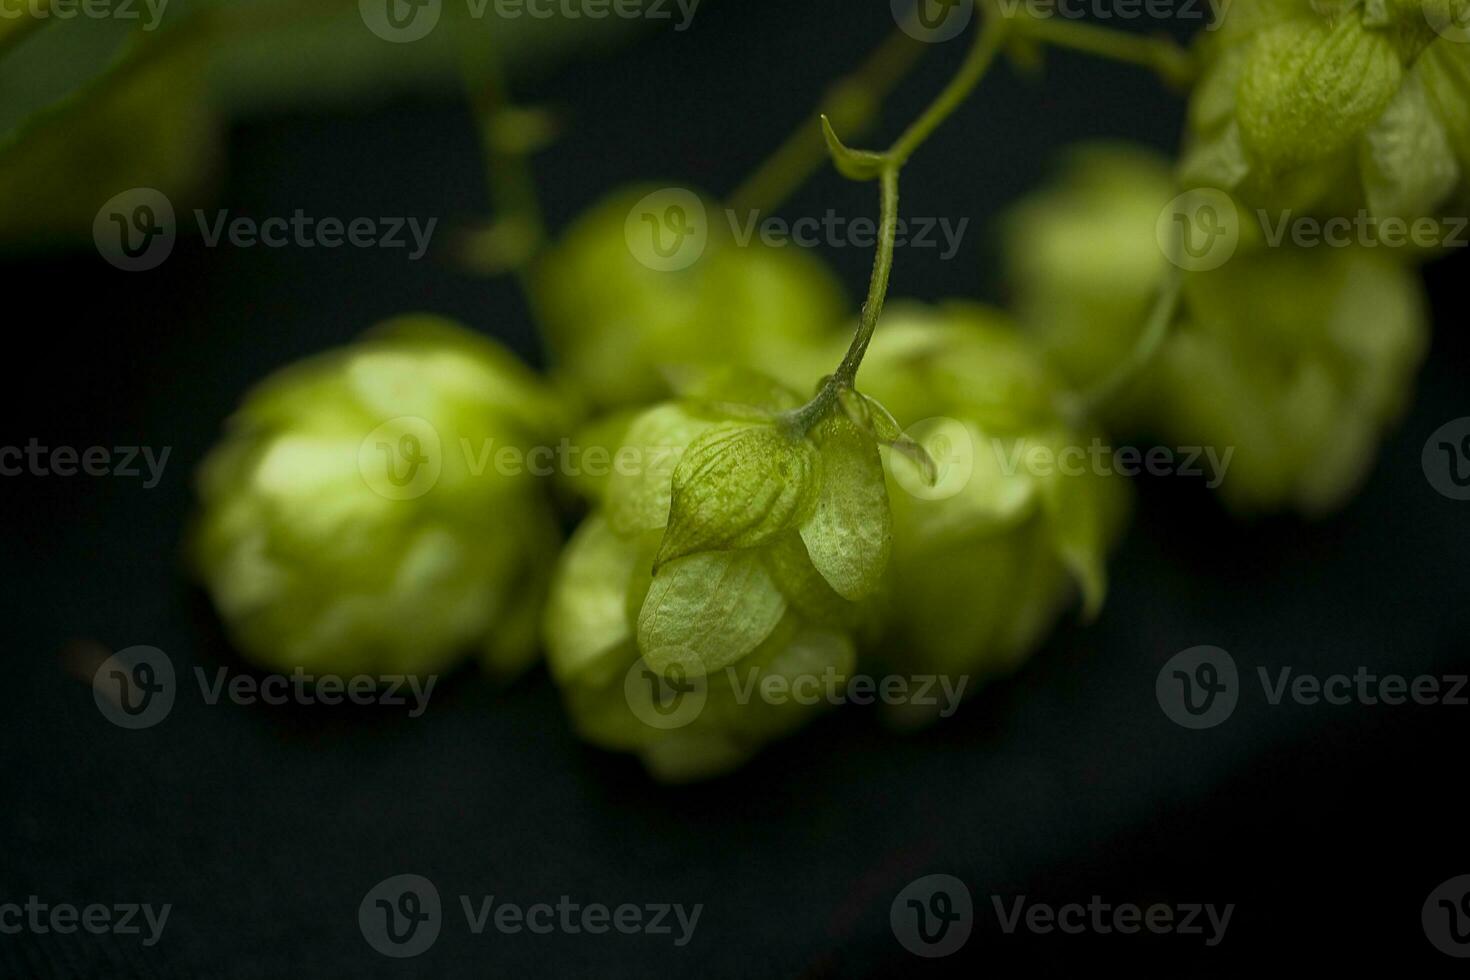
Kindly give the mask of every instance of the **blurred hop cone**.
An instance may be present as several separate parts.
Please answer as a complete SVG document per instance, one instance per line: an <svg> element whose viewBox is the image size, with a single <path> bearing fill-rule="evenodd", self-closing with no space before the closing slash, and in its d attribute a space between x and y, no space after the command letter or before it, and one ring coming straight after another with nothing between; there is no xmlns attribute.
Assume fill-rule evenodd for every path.
<svg viewBox="0 0 1470 980"><path fill-rule="evenodd" d="M616 193L582 216L538 264L534 276L539 311L562 375L598 409L638 406L669 396L686 371L712 365L738 364L752 367L803 390L831 366L812 362L813 348L830 338L846 317L845 300L835 280L822 264L793 244L780 248L763 243L757 228L762 215L730 215L718 205L681 188L658 190L644 187Z"/></svg>
<svg viewBox="0 0 1470 980"><path fill-rule="evenodd" d="M560 431L559 407L537 377L500 346L444 319L416 314L389 321L352 344L282 369L249 393L197 474L201 505L190 543L193 562L239 650L264 668L320 674L431 674L451 667L474 648L492 673L510 677L536 656L536 626L560 534L528 451Z"/></svg>
<svg viewBox="0 0 1470 980"><path fill-rule="evenodd" d="M1164 440L1168 445L1210 447L1219 459L1233 452L1219 487L1225 501L1238 515L1294 510L1315 517L1341 507L1357 490L1372 465L1383 431L1401 415L1426 348L1428 327L1422 283L1408 262L1413 251L1386 247L1273 244L1248 220L1240 230L1240 247L1217 267L1184 272L1180 317L1150 366L1103 411L1115 431ZM1018 206L1007 226L1007 263L1020 315L1070 382L1083 389L1109 375L1133 350L1169 268L1155 230L1177 193L1162 164L1141 151L1114 147L1080 149L1058 183Z"/></svg>
<svg viewBox="0 0 1470 980"><path fill-rule="evenodd" d="M762 375L732 369L711 376L680 400L662 403L624 424L608 481L595 486L597 507L575 534L556 570L544 628L551 670L580 734L602 747L637 753L655 778L680 782L717 775L741 764L769 740L786 735L834 701L854 669L854 636L872 628L892 544L887 493L876 441L843 415L831 416L804 435L783 426L780 413L799 407L803 399Z"/></svg>
<svg viewBox="0 0 1470 980"><path fill-rule="evenodd" d="M887 628L876 658L889 669L908 675L936 673L973 681L1014 670L1042 641L1067 602L1080 590L1089 616L1101 609L1106 590L1106 556L1124 527L1129 504L1128 481L1093 461L1094 432L1079 430L1061 411L1065 388L1024 336L998 312L975 305L957 303L934 308L894 303L886 314L858 377L860 387L908 423L910 436L929 451L939 474L932 486L921 479L907 457L889 453L889 491L894 519L892 589ZM900 725L931 721L932 709L912 705L895 709L889 717Z"/></svg>
<svg viewBox="0 0 1470 980"><path fill-rule="evenodd" d="M1413 219L1434 216L1456 194L1462 206L1470 155L1470 0L1383 0L1366 4L1349 0L1238 0L1223 7L1215 28L1201 34L1202 75L1192 97L1182 175L1186 186L1207 186L1236 195L1251 208L1349 215L1364 207L1375 217Z"/></svg>

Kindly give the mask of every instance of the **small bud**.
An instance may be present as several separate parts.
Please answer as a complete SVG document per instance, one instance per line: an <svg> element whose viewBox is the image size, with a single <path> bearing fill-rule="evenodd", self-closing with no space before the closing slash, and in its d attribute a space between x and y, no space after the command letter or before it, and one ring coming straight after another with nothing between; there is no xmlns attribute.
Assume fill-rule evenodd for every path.
<svg viewBox="0 0 1470 980"><path fill-rule="evenodd" d="M773 424L731 422L714 425L692 443L673 474L668 528L653 570L677 558L703 551L757 547L796 523L808 509L821 481L816 448L808 439L782 430Z"/></svg>

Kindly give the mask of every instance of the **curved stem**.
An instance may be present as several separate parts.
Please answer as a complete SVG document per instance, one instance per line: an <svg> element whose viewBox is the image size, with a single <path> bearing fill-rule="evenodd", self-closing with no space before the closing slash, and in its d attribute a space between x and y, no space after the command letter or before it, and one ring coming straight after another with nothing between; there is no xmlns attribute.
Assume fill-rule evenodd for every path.
<svg viewBox="0 0 1470 980"><path fill-rule="evenodd" d="M841 363L810 402L788 414L787 419L795 429L806 431L829 411L841 388L852 387L881 315L891 277L898 222L899 177L903 166L920 145L962 104L991 66L1004 43L1009 24L1006 18L990 12L957 74L916 121L910 125L886 152L878 155L882 162L877 174L880 187L880 221L877 247L867 295L853 340Z"/></svg>
<svg viewBox="0 0 1470 980"><path fill-rule="evenodd" d="M1022 16L1013 19L1017 35L1042 43L1152 69L1173 84L1186 84L1195 76L1195 65L1188 51L1167 37L1137 35L1095 25L1056 17Z"/></svg>
<svg viewBox="0 0 1470 980"><path fill-rule="evenodd" d="M996 10L987 11L984 23L964 62L954 78L916 121L910 125L885 154L894 166L901 167L918 147L939 127L970 94L987 71L1002 47L1012 22Z"/></svg>
<svg viewBox="0 0 1470 980"><path fill-rule="evenodd" d="M821 103L818 114L827 116L844 132L861 133L871 125L884 99L930 46L920 43L901 30L895 30L853 74L831 86ZM771 210L779 206L827 160L826 148L819 130L804 121L728 198L728 207L742 213Z"/></svg>
<svg viewBox="0 0 1470 980"><path fill-rule="evenodd" d="M891 275L897 230L899 166L890 164L880 175L880 221L876 253L867 296L863 306L858 328L848 351L833 376L833 381L838 385L852 385L859 367L870 342L883 308Z"/></svg>
<svg viewBox="0 0 1470 980"><path fill-rule="evenodd" d="M1163 345L1175 320L1182 298L1183 279L1179 269L1174 270L1161 290L1142 333L1127 358L1103 379L1081 397L1081 407L1086 414L1093 414L1105 405L1149 366Z"/></svg>

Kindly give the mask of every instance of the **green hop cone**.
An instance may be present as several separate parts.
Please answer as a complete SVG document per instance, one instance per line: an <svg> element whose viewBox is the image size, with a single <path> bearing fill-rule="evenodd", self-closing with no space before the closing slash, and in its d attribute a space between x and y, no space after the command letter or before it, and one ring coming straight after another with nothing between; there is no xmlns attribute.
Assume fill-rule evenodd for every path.
<svg viewBox="0 0 1470 980"><path fill-rule="evenodd" d="M1205 69L1191 101L1183 180L1189 186L1208 186L1232 193L1252 208L1348 214L1365 207L1376 219L1438 217L1441 209L1463 195L1470 166L1470 43L1467 0L1379 0L1323 3L1310 0L1239 0L1225 8L1216 29L1205 34L1201 47Z"/></svg>
<svg viewBox="0 0 1470 980"><path fill-rule="evenodd" d="M975 305L953 304L938 308L892 305L859 374L862 388L912 423L907 431L931 456L937 469L932 484L903 455L891 454L889 493L893 514L893 598L881 658L895 671L981 678L1011 671L1036 648L1079 587L1090 615L1100 610L1106 591L1105 557L1121 531L1127 511L1127 480L1092 466L1086 454L1094 435L1076 429L1059 408L1065 391L1058 377L1001 314Z"/></svg>
<svg viewBox="0 0 1470 980"><path fill-rule="evenodd" d="M655 406L624 425L618 466L600 487L596 508L575 534L556 571L544 625L550 666L580 733L603 748L636 752L657 779L680 781L716 775L740 765L766 742L798 728L827 703L818 693L844 683L854 664L855 636L871 630L880 604L891 540L888 500L877 443L841 414L828 415L805 434L792 426L789 415L801 402L792 392L760 376L734 371L717 374L684 399Z"/></svg>
<svg viewBox="0 0 1470 980"><path fill-rule="evenodd" d="M1340 508L1355 493L1371 469L1382 434L1404 411L1429 340L1426 308L1419 276L1377 251L1351 249L1275 249L1242 255L1219 269L1186 277L1183 319L1143 382L1156 409L1151 428L1175 444L1214 447L1219 455L1234 451L1219 490L1232 510L1243 515L1292 509L1309 516L1321 516Z"/></svg>
<svg viewBox="0 0 1470 980"><path fill-rule="evenodd" d="M720 206L686 191L641 189L618 192L582 216L536 267L534 278L539 310L561 374L595 406L602 409L644 405L670 395L683 376L701 374L712 365L739 364L757 369L802 388L826 366L813 364L812 356L846 318L845 300L833 277L817 260L795 248L774 248L730 221Z"/></svg>
<svg viewBox="0 0 1470 980"><path fill-rule="evenodd" d="M193 562L239 650L264 668L338 674L435 673L476 648L492 673L510 677L534 660L541 605L561 534L525 453L561 430L560 408L534 374L498 345L446 320L418 314L390 321L351 345L282 369L249 393L197 474L201 506L192 537Z"/></svg>
<svg viewBox="0 0 1470 980"><path fill-rule="evenodd" d="M1016 205L1004 221L1006 270L1018 317L1071 386L1082 391L1100 383L1137 340L1169 265L1156 240L1156 219L1177 192L1169 163L1144 150L1120 144L1085 144L1068 151L1059 180ZM1126 427L1135 407L1125 400L1107 405L1106 421Z"/></svg>
<svg viewBox="0 0 1470 980"><path fill-rule="evenodd" d="M1381 433L1401 412L1425 348L1427 328L1420 279L1386 248L1293 246L1288 238L1274 245L1246 225L1238 249L1217 268L1184 273L1179 319L1151 364L1104 408L1105 418L1120 431L1213 450L1225 472L1213 474L1229 507L1241 514L1292 509L1315 516L1337 508L1353 493L1370 467ZM1008 261L1023 321L1074 385L1086 389L1107 377L1132 354L1170 268L1158 241L1157 220L1177 192L1158 160L1137 151L1089 147L1058 183L1019 207L1009 225Z"/></svg>

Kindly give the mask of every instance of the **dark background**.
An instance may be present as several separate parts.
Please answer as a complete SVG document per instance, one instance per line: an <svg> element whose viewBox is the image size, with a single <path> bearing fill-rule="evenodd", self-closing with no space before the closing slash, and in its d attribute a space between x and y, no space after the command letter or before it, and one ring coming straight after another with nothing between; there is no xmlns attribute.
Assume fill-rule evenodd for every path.
<svg viewBox="0 0 1470 980"><path fill-rule="evenodd" d="M418 264L385 250L212 249L185 237L162 268L140 275L112 270L92 251L6 261L8 444L172 446L164 480L3 478L5 661L13 673L0 726L0 901L173 903L162 943L143 950L135 937L0 935L0 977L849 976L931 970L1056 976L1113 963L1153 976L1215 976L1247 966L1310 969L1386 966L1419 977L1464 970L1425 941L1419 908L1436 884L1470 870L1463 811L1465 707L1269 707L1256 692L1220 728L1190 733L1167 721L1154 698L1154 676L1172 653L1206 642L1229 649L1243 671L1470 673L1466 506L1437 495L1422 474L1419 451L1433 429L1469 412L1463 254L1429 269L1438 330L1412 411L1386 444L1366 490L1332 521L1233 523L1205 490L1187 481L1141 481L1139 516L1115 561L1109 605L1086 630L1069 618L1017 679L990 687L944 726L907 738L884 732L871 711L848 707L772 748L734 777L686 789L652 785L633 761L584 747L569 729L544 671L497 691L470 669L440 683L428 712L208 707L192 685L192 667L244 669L178 561L192 470L247 386L288 361L345 341L386 316L421 308L457 317L541 362L528 312L513 282L470 278L438 251ZM726 193L786 133L831 78L850 69L892 26L886 3L709 2L685 34L655 28L635 44L522 87L521 96L566 107L574 124L535 167L553 228L625 181L669 181ZM959 256L898 255L895 296L1006 298L989 232L1005 204L1042 181L1055 150L1077 139L1117 136L1173 147L1183 103L1144 72L1058 53L1041 80L998 69L904 172L905 213L973 219ZM448 101L247 122L231 129L219 205L245 215L440 215L442 227L486 214L484 178L468 108ZM676 950L668 937L468 934L456 912L460 893L516 901L704 903L693 943ZM1208 950L1200 937L1003 935L989 896L1085 903L1096 893L1108 901L1236 904L1224 943ZM165 723L132 733L111 726L57 655L79 638L113 650L141 643L166 650L186 683ZM357 930L357 903L376 881L404 871L429 876L451 907L437 944L417 960L389 961L370 950ZM909 880L938 871L963 878L976 900L976 931L960 954L930 963L904 952L888 927L889 902ZM888 104L884 142L944 83L963 52L960 42L937 47ZM823 172L783 212L871 214L873 191ZM871 256L849 248L826 254L858 296Z"/></svg>

